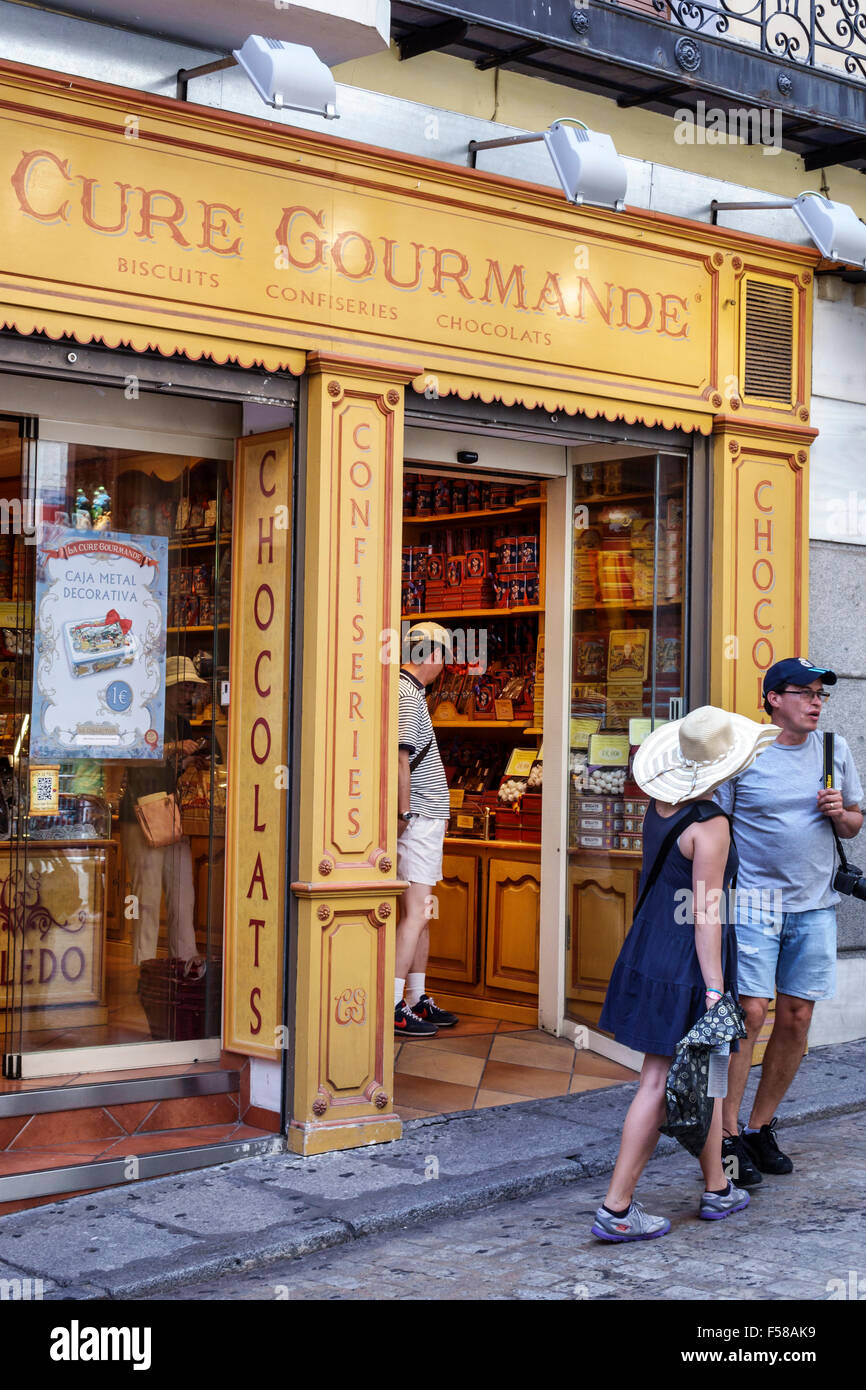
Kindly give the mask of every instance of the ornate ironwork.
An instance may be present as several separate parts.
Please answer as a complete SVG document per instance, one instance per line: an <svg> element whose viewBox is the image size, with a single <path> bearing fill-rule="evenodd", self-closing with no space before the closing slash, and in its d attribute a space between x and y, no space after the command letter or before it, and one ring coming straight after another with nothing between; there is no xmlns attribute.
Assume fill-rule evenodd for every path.
<svg viewBox="0 0 866 1390"><path fill-rule="evenodd" d="M694 34L725 38L733 42L756 46L774 57L804 66L829 69L866 80L866 0L652 0L654 11ZM780 91L787 89L780 82Z"/></svg>

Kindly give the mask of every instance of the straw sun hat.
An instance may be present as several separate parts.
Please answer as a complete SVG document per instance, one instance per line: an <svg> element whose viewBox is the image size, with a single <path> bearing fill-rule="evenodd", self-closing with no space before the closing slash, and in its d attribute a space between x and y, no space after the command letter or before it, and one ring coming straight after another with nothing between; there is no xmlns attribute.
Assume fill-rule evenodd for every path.
<svg viewBox="0 0 866 1390"><path fill-rule="evenodd" d="M681 719L662 725L646 737L634 757L633 777L644 792L660 801L673 804L695 797L707 795L717 787L746 769L778 737L779 729L774 725L760 724L746 717L711 706L702 706Z"/></svg>

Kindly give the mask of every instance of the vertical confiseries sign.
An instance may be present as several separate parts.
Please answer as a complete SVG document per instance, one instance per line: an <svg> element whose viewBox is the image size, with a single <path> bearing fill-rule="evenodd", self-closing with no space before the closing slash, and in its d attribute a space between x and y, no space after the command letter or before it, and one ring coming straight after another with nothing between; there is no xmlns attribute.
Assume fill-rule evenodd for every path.
<svg viewBox="0 0 866 1390"><path fill-rule="evenodd" d="M237 453L236 506L234 526L227 848L225 995L225 1047L248 1055L275 1058L282 1019L283 938L286 891L285 859L288 809L289 673L291 602L291 431L281 431L239 440Z"/></svg>

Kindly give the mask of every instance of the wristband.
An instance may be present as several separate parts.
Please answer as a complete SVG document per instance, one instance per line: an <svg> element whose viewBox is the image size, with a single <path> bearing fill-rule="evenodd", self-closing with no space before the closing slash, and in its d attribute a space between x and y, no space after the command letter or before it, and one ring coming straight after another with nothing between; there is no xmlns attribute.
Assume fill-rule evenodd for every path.
<svg viewBox="0 0 866 1390"><path fill-rule="evenodd" d="M713 995L720 999L723 997L723 992L717 989L713 988L707 988L705 991L705 995L708 996Z"/></svg>

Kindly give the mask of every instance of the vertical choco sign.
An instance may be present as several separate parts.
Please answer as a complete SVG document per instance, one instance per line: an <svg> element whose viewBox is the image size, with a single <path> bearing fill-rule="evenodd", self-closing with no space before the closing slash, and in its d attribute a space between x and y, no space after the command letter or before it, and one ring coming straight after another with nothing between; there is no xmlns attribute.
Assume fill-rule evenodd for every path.
<svg viewBox="0 0 866 1390"><path fill-rule="evenodd" d="M270 1059L278 1055L276 1041L282 1021L282 979L286 873L285 862L288 805L289 643L291 604L291 431L242 438L238 445L233 546L229 780L228 793L225 994L225 1048Z"/></svg>

